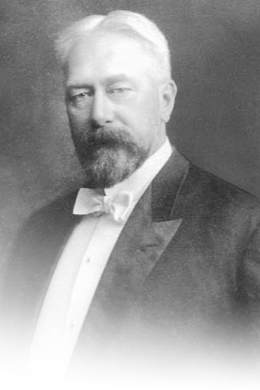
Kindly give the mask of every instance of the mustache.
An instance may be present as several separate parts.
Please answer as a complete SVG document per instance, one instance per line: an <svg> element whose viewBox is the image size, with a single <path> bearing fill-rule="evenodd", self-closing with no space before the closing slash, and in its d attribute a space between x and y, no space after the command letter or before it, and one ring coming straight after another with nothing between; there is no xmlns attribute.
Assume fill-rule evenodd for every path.
<svg viewBox="0 0 260 390"><path fill-rule="evenodd" d="M128 133L125 129L108 126L104 126L89 132L84 133L82 141L84 140L88 147L97 146L116 146L124 144L129 144L136 143L132 135Z"/></svg>

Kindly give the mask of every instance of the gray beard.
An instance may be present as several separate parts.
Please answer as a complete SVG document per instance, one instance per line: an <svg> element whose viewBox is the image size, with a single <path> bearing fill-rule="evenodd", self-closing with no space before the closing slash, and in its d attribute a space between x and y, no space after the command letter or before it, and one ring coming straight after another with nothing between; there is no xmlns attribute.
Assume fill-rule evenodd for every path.
<svg viewBox="0 0 260 390"><path fill-rule="evenodd" d="M75 133L72 129L72 137L75 147L76 152L86 176L85 186L89 188L108 188L122 181L132 174L135 170L139 168L148 157L149 151L139 146L132 136L125 131L112 129L106 127L90 132Z"/></svg>

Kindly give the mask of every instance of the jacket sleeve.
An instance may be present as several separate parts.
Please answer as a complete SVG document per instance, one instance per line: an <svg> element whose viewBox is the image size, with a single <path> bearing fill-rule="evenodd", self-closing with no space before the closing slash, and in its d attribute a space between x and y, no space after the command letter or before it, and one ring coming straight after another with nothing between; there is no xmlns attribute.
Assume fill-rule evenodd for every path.
<svg viewBox="0 0 260 390"><path fill-rule="evenodd" d="M260 347L260 221L254 229L248 242L238 274L238 293L244 314L247 322L249 321L251 331L255 339L257 340Z"/></svg>
<svg viewBox="0 0 260 390"><path fill-rule="evenodd" d="M22 228L18 234L13 246L11 253L8 259L4 277L4 283L0 301L0 385L4 385L5 378L9 363L10 351L10 340L9 329L14 298L19 291L19 287L22 281L21 277L23 274L22 270L23 262L26 257L27 229Z"/></svg>

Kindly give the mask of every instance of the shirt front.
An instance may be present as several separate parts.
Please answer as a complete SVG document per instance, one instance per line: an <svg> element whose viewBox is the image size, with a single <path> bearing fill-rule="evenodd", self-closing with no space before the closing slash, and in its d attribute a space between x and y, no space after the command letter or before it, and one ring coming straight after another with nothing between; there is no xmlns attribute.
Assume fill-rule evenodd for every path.
<svg viewBox="0 0 260 390"><path fill-rule="evenodd" d="M28 368L29 372L36 374L43 372L47 372L49 376L58 376L64 373L68 365L85 318L87 314L102 274L115 245L134 207L153 179L168 160L172 152L172 148L167 137L164 145L145 161L141 167L125 180L108 189L104 189L107 196L113 196L121 192L126 191L130 193L133 200L128 209L126 217L123 222L116 222L110 214L103 213L97 217L92 214L85 215L80 222L74 229L61 255L47 292L37 325L32 345ZM74 208L74 213L81 214L83 198L79 191Z"/></svg>

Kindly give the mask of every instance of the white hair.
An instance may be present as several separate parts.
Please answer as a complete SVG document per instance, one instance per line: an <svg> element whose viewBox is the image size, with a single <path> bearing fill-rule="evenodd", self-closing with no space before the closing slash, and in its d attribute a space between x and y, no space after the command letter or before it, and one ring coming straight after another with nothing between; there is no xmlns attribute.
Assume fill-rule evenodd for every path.
<svg viewBox="0 0 260 390"><path fill-rule="evenodd" d="M171 69L170 52L167 40L156 24L143 15L129 11L117 10L111 12L107 15L91 15L74 23L68 28L62 31L56 41L56 49L57 55L63 67L65 66L70 51L75 42L83 38L87 37L91 34L100 31L111 31L130 35L143 42L147 47L150 53L157 63L160 75L164 79L171 79Z"/></svg>

